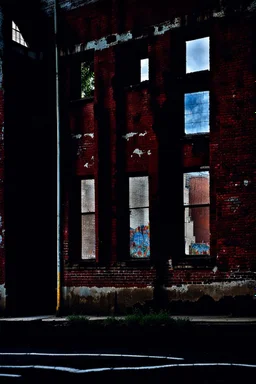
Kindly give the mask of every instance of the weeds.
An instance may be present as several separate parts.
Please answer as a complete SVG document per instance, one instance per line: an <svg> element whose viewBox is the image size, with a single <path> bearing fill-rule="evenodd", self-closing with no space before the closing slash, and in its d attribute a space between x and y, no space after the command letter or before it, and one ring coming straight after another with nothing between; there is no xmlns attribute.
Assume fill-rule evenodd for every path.
<svg viewBox="0 0 256 384"><path fill-rule="evenodd" d="M74 322L82 322L88 324L89 322L89 317L80 315L70 315L67 317L69 321Z"/></svg>

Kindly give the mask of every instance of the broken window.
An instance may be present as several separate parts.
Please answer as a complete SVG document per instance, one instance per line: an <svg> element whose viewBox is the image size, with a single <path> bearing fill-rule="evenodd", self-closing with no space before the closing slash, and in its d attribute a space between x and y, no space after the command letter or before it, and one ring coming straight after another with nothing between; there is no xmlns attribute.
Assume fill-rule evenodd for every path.
<svg viewBox="0 0 256 384"><path fill-rule="evenodd" d="M149 59L147 58L143 59L141 59L140 62L140 80L141 82L149 80Z"/></svg>
<svg viewBox="0 0 256 384"><path fill-rule="evenodd" d="M93 62L82 62L81 65L81 98L89 97L93 97L94 93L95 85L95 78L94 73Z"/></svg>
<svg viewBox="0 0 256 384"><path fill-rule="evenodd" d="M185 98L184 102L185 106L185 133L188 134L205 133L209 132L209 91L199 92L189 93L185 94Z"/></svg>
<svg viewBox="0 0 256 384"><path fill-rule="evenodd" d="M209 51L209 37L204 37L206 38L202 38L189 41L186 42L186 73L198 72L199 71L205 70L209 70L210 66Z"/></svg>
<svg viewBox="0 0 256 384"><path fill-rule="evenodd" d="M129 177L129 198L130 220L130 256L134 258L146 258L150 256L150 235L149 212L149 191L148 178L149 177L145 176L140 177Z"/></svg>
<svg viewBox="0 0 256 384"><path fill-rule="evenodd" d="M23 37L18 27L14 22L13 20L12 23L12 40L26 47L28 47L28 46Z"/></svg>
<svg viewBox="0 0 256 384"><path fill-rule="evenodd" d="M81 240L82 246L82 259L94 259L96 254L95 253L95 243L96 239L95 234L95 184L94 179L87 179L81 181L81 226L82 242Z"/></svg>
<svg viewBox="0 0 256 384"><path fill-rule="evenodd" d="M184 211L184 227L185 255L210 255L210 212L209 173L208 171L198 172L184 173L183 197Z"/></svg>

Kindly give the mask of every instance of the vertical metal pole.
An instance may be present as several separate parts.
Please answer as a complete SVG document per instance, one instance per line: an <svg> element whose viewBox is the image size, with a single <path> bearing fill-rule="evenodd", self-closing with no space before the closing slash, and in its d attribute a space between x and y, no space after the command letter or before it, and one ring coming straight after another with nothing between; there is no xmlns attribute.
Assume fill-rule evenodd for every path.
<svg viewBox="0 0 256 384"><path fill-rule="evenodd" d="M54 26L55 48L55 58L56 80L56 111L57 145L57 294L56 315L60 312L61 288L61 249L60 228L61 230L60 221L60 212L61 208L60 197L60 122L59 99L59 74L58 51L57 28L57 0L54 0Z"/></svg>

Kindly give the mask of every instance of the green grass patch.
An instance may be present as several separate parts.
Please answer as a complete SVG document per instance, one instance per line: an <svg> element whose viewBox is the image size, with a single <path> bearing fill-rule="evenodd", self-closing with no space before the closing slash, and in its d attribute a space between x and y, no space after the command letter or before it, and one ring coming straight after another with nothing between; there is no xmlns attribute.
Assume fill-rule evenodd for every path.
<svg viewBox="0 0 256 384"><path fill-rule="evenodd" d="M76 322L89 324L90 320L89 321L89 317L80 315L70 315L66 317L69 319L68 320L72 322Z"/></svg>

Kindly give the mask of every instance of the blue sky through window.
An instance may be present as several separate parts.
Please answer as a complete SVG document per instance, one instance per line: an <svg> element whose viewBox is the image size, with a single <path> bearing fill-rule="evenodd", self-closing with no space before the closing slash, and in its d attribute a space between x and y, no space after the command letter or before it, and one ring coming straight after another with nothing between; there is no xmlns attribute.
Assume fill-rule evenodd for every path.
<svg viewBox="0 0 256 384"><path fill-rule="evenodd" d="M196 40L187 41L186 44L186 73L188 73L200 71L205 70L209 70L210 65L209 60L209 37L205 37L205 38L196 39Z"/></svg>
<svg viewBox="0 0 256 384"><path fill-rule="evenodd" d="M140 63L141 63L141 82L147 80L149 80L149 60L147 57L146 59L142 59Z"/></svg>
<svg viewBox="0 0 256 384"><path fill-rule="evenodd" d="M205 91L203 92L198 92L185 94L185 101L184 99L185 107L185 134L205 133L209 132L209 91Z"/></svg>

